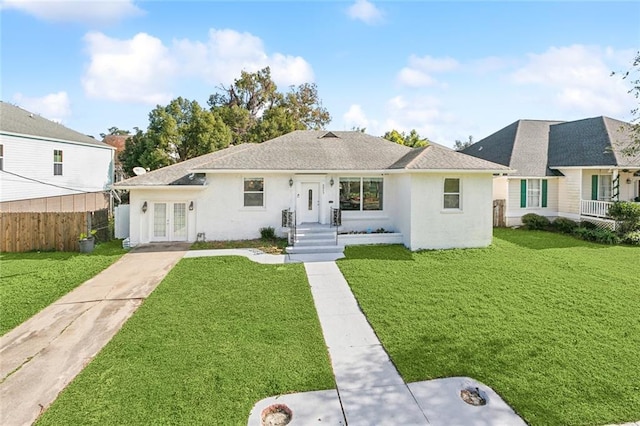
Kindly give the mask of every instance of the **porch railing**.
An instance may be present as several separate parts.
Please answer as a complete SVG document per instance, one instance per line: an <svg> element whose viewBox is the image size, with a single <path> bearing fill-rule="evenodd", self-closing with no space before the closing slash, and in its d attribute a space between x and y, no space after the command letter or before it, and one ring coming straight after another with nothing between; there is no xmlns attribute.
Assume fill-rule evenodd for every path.
<svg viewBox="0 0 640 426"><path fill-rule="evenodd" d="M581 215L602 218L608 218L608 211L613 202L606 201L590 200L581 200Z"/></svg>
<svg viewBox="0 0 640 426"><path fill-rule="evenodd" d="M288 235L288 242L292 247L295 243L296 225L295 211L291 211L290 209L282 210L282 217L281 226L285 228L289 228Z"/></svg>
<svg viewBox="0 0 640 426"><path fill-rule="evenodd" d="M341 226L341 209L331 207L331 221L330 226L332 227L336 227L336 243L337 245L338 241L339 226Z"/></svg>

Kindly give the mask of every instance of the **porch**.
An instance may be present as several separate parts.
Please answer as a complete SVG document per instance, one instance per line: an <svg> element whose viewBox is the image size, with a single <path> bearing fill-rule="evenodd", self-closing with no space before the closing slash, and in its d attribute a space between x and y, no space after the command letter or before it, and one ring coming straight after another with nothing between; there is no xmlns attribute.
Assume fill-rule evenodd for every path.
<svg viewBox="0 0 640 426"><path fill-rule="evenodd" d="M605 219L611 219L608 213L610 207L614 203L611 201L587 200L581 200L580 217L587 217ZM640 204L640 203L634 201L634 204Z"/></svg>

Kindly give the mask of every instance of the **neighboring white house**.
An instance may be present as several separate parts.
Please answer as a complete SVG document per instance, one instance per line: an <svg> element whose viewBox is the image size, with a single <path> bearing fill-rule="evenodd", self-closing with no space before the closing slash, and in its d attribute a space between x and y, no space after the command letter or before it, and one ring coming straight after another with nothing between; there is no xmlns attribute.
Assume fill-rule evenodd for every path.
<svg viewBox="0 0 640 426"><path fill-rule="evenodd" d="M569 122L528 120L519 120L463 150L467 154L508 166L516 171L510 175L494 178L494 199L506 200L506 226L516 226L521 224L521 217L527 213L535 213L553 219L557 217L607 222L608 209L613 201L640 201L640 152L627 153L633 141L628 123L605 117L597 117Z"/></svg>
<svg viewBox="0 0 640 426"><path fill-rule="evenodd" d="M115 148L13 105L0 101L0 211L87 211L107 207L109 203L108 191L112 182L114 153Z"/></svg>
<svg viewBox="0 0 640 426"><path fill-rule="evenodd" d="M422 148L411 148L358 132L296 131L259 144L244 144L227 148L117 183L114 188L130 190L130 240L132 245L158 241L177 241L249 239L259 237L261 227L274 227L280 236L303 224L334 225L340 223L339 231L372 232L383 229L394 232L402 243L412 250L488 246L492 239L492 180L494 174L509 173L508 167L472 157L435 144ZM282 219L288 215L295 218L291 224Z"/></svg>

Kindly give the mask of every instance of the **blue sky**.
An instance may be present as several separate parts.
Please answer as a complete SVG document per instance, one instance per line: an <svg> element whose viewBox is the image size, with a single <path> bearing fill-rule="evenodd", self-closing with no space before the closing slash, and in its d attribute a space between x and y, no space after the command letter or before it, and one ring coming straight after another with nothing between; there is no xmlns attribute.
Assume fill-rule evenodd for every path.
<svg viewBox="0 0 640 426"><path fill-rule="evenodd" d="M253 71L269 65L280 88L305 82L315 82L324 105L332 115L331 129L347 130L354 126L367 127L367 132L378 136L393 128L406 131L414 128L431 140L450 146L457 139L465 140L472 134L477 141L520 118L568 120L604 115L628 121L635 101L627 92L629 85L609 73L628 69L640 44L640 2L532 2L334 1L282 2L156 1L43 1L5 0L1 2L2 99L96 137L113 125L123 129L147 128L149 110L180 95L204 104L219 84L228 84L244 70Z"/></svg>

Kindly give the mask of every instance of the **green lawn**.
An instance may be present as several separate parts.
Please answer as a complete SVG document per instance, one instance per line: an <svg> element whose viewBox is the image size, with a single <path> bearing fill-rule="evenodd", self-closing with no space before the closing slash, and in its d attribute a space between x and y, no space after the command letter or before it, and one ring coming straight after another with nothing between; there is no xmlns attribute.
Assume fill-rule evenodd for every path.
<svg viewBox="0 0 640 426"><path fill-rule="evenodd" d="M93 424L107 425L136 424L144 425L161 424L245 425L252 406L260 399L277 394L335 388L329 360L303 266L299 264L281 265L260 265L238 257L182 259L114 338L63 393L39 421L40 425Z"/></svg>
<svg viewBox="0 0 640 426"><path fill-rule="evenodd" d="M4 253L0 254L0 301L1 305L0 324L0 335L4 334L29 318L82 283L91 278L121 257L126 252L121 247L121 241L116 240L98 245L92 254L83 254L75 252L48 252Z"/></svg>
<svg viewBox="0 0 640 426"><path fill-rule="evenodd" d="M470 376L492 387L531 425L601 425L609 423L640 420L640 248L596 245L562 235L538 231L497 229L492 247L486 249L410 252L399 246L348 247L345 258L338 263L365 313L405 380L409 382L452 376Z"/></svg>

